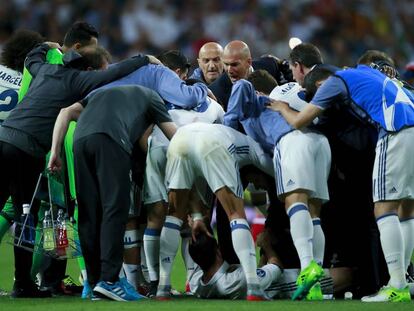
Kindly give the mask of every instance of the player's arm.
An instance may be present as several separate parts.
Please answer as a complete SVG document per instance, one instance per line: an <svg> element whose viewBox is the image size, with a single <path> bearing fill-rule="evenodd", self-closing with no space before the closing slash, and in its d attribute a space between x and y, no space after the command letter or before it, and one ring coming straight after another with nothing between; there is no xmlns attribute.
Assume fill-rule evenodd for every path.
<svg viewBox="0 0 414 311"><path fill-rule="evenodd" d="M229 99L228 107L224 117L224 124L235 129L239 128L238 127L238 121L242 121L248 118L253 117L258 117L263 110L268 100L266 97L260 96L257 95L251 83L243 79L238 81L233 85L231 95Z"/></svg>
<svg viewBox="0 0 414 311"><path fill-rule="evenodd" d="M157 84L157 88L156 92L166 101L172 104L186 109L190 109L195 107L206 100L208 95L214 99L215 98L204 83L198 82L192 85L188 85L182 80L171 70L165 67L159 67L158 70Z"/></svg>
<svg viewBox="0 0 414 311"><path fill-rule="evenodd" d="M36 46L33 50L28 53L24 64L25 66L32 76L36 76L40 68L46 61L46 56L49 49L54 48L60 48L60 45L56 43L52 42L45 42Z"/></svg>
<svg viewBox="0 0 414 311"><path fill-rule="evenodd" d="M272 99L269 103L269 109L280 112L287 122L293 127L297 129L300 129L307 126L318 116L324 111L311 103L306 105L302 111L298 112L294 110L289 107L288 103L281 101L274 100Z"/></svg>
<svg viewBox="0 0 414 311"><path fill-rule="evenodd" d="M164 134L170 141L172 137L173 137L177 130L177 128L174 122L163 122L158 124L159 127Z"/></svg>
<svg viewBox="0 0 414 311"><path fill-rule="evenodd" d="M62 166L62 162L60 156L62 144L68 128L70 121L76 121L83 109L83 106L78 102L68 107L61 110L56 120L53 132L52 141L51 154L49 160L48 166L47 166L50 171L55 172L60 171Z"/></svg>
<svg viewBox="0 0 414 311"><path fill-rule="evenodd" d="M138 55L120 62L111 66L107 70L85 71L80 71L77 76L70 81L70 87L75 90L79 90L82 98L98 87L104 85L127 75L140 68L143 66L147 65L152 58L147 56Z"/></svg>

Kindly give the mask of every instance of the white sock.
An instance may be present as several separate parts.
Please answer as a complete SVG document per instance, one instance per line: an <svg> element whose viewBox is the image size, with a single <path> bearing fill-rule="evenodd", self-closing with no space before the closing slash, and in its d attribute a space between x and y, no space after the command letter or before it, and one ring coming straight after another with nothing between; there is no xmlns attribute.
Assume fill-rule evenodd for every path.
<svg viewBox="0 0 414 311"><path fill-rule="evenodd" d="M392 287L401 288L405 287L406 285L404 262L404 242L400 222L396 214L386 214L377 218L377 223L379 230L381 244L385 259L387 263L388 271L390 275L390 279L389 283Z"/></svg>
<svg viewBox="0 0 414 311"><path fill-rule="evenodd" d="M191 236L189 237L182 237L181 244L181 252L182 256L186 269L186 281L189 281L194 271L194 268L195 264L192 258L189 253L189 245L191 240Z"/></svg>
<svg viewBox="0 0 414 311"><path fill-rule="evenodd" d="M299 202L300 203L295 203L290 206L287 211L290 221L290 229L292 238L299 257L302 270L308 266L313 258L313 247L312 243L313 233L313 227L311 217L309 213L307 205L303 203Z"/></svg>
<svg viewBox="0 0 414 311"><path fill-rule="evenodd" d="M324 255L325 247L325 236L321 226L321 223L320 218L314 218L312 219L313 227L313 255L316 262L321 266L323 266Z"/></svg>
<svg viewBox="0 0 414 311"><path fill-rule="evenodd" d="M123 268L124 267L122 267L119 273L119 279L126 278L126 274Z"/></svg>
<svg viewBox="0 0 414 311"><path fill-rule="evenodd" d="M146 256L145 252L144 247L141 247L140 250L140 266L138 270L139 272L139 284L146 283L146 282L149 283L150 281L149 277L149 273L146 261Z"/></svg>
<svg viewBox="0 0 414 311"><path fill-rule="evenodd" d="M146 261L148 269L150 281L158 281L159 277L159 266L160 244L160 238L161 230L155 229L147 228L144 233L143 241Z"/></svg>
<svg viewBox="0 0 414 311"><path fill-rule="evenodd" d="M163 227L161 232L160 241L160 254L159 263L160 267L159 276L159 286L167 286L171 285L170 277L173 263L179 247L180 239L180 232L183 221L173 216L167 216Z"/></svg>
<svg viewBox="0 0 414 311"><path fill-rule="evenodd" d="M404 260L405 266L404 264L405 270L407 270L409 265L411 262L411 260L414 248L414 218L411 218L400 221L404 241L405 253Z"/></svg>
<svg viewBox="0 0 414 311"><path fill-rule="evenodd" d="M127 264L123 263L123 270L129 283L136 289L137 289L137 281L138 269L138 265L136 264Z"/></svg>
<svg viewBox="0 0 414 311"><path fill-rule="evenodd" d="M232 238L233 246L245 274L248 288L254 286L258 287L259 281L256 272L257 265L256 258L255 247L248 223L246 219L241 218L239 219L233 219L230 223Z"/></svg>

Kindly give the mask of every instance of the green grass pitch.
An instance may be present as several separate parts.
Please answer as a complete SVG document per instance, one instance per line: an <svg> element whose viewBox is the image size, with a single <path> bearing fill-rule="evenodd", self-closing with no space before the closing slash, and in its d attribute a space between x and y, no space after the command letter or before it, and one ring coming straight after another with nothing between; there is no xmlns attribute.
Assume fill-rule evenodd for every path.
<svg viewBox="0 0 414 311"><path fill-rule="evenodd" d="M77 297L72 297L40 299L12 299L8 297L0 297L0 311L6 311L10 310L17 311L67 311L100 310L117 311L130 310L161 311L216 311L220 310L239 311L249 310L262 311L270 310L275 311L287 311L300 310L311 311L315 310L338 311L374 311L391 310L395 311L406 310L414 310L414 303L404 303L390 304L384 303L368 304L364 304L359 301L346 301L338 300L334 301L312 302L294 302L283 300L264 302L231 301L217 300L203 300L190 297L179 298L169 301L156 301L148 299L144 301L125 303L109 301L84 301ZM10 291L13 283L13 255L12 246L3 242L0 246L0 288ZM184 284L185 280L182 259L178 255L173 272L172 279L173 287L180 291L184 291ZM77 281L79 273L75 260L69 260L68 265L68 273Z"/></svg>

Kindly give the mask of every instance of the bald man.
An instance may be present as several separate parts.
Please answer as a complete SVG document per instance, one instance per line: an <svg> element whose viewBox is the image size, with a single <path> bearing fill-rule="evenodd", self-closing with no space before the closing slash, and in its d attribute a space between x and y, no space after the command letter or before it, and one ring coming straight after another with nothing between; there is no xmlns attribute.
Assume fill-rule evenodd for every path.
<svg viewBox="0 0 414 311"><path fill-rule="evenodd" d="M225 70L232 83L236 82L238 80L243 79L247 79L248 75L253 72L252 61L250 50L247 44L242 41L235 40L237 41L232 41L226 45L223 54L223 61Z"/></svg>
<svg viewBox="0 0 414 311"><path fill-rule="evenodd" d="M223 55L223 49L221 45L215 42L208 42L200 48L197 61L198 61L199 68L195 69L193 73L190 78L198 79L204 81L208 85L215 81L224 71L224 67L222 59Z"/></svg>
<svg viewBox="0 0 414 311"><path fill-rule="evenodd" d="M226 110L233 83L241 79L245 79L255 70L263 69L269 72L276 80L280 85L288 82L280 70L278 62L275 57L267 56L261 57L256 60L252 60L251 54L248 46L245 42L238 40L228 42L223 51L224 73L212 83L209 86L213 93L224 108Z"/></svg>

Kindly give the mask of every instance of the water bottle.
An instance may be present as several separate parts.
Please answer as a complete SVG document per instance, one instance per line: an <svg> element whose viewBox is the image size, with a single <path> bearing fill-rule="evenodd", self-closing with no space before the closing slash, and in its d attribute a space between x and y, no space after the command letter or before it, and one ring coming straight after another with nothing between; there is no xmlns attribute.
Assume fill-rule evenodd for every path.
<svg viewBox="0 0 414 311"><path fill-rule="evenodd" d="M43 221L43 249L46 251L52 251L54 250L56 246L55 241L55 233L52 220L50 211L48 210L46 211L45 212L45 217Z"/></svg>
<svg viewBox="0 0 414 311"><path fill-rule="evenodd" d="M72 258L77 256L76 233L75 235L75 222L72 216L70 219L66 213L67 233L68 246L66 252L67 256Z"/></svg>
<svg viewBox="0 0 414 311"><path fill-rule="evenodd" d="M35 241L34 220L33 216L30 212L30 204L23 204L23 213L21 216L21 222L23 234L22 236L22 240L27 243L34 245Z"/></svg>
<svg viewBox="0 0 414 311"><path fill-rule="evenodd" d="M58 256L62 257L66 255L66 249L68 246L67 232L65 216L64 215L64 211L61 209L58 210L57 225L57 237L56 241L57 251Z"/></svg>

